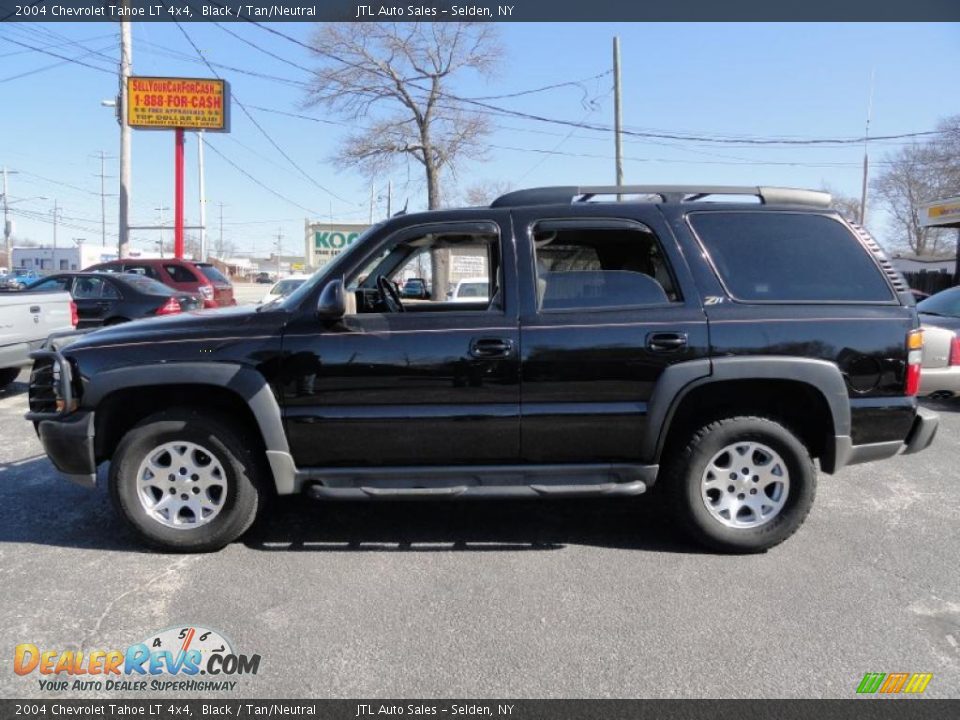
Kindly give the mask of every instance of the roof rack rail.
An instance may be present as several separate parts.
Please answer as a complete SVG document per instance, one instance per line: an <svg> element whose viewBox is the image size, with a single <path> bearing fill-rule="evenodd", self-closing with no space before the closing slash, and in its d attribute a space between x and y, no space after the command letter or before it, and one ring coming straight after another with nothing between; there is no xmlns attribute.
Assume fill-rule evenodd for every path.
<svg viewBox="0 0 960 720"><path fill-rule="evenodd" d="M621 186L557 186L526 189L506 193L492 202L490 207L513 207L531 205L562 204L588 201L598 195L658 195L664 203L675 203L697 201L709 196L722 195L737 195L758 197L763 204L787 204L830 207L832 199L828 192L804 189L775 187L743 186L650 185L625 185Z"/></svg>

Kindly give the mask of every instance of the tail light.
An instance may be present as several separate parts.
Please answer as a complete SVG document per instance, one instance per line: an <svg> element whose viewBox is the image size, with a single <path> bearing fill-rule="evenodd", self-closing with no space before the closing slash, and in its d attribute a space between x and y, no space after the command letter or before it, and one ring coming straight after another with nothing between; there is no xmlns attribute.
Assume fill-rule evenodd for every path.
<svg viewBox="0 0 960 720"><path fill-rule="evenodd" d="M162 315L177 314L181 312L181 305L175 297L170 297L163 306L162 306L157 310L156 315Z"/></svg>
<svg viewBox="0 0 960 720"><path fill-rule="evenodd" d="M908 353L905 383L905 393L908 397L916 395L919 389L920 385L922 362L923 334L922 329L914 329L907 334L906 347Z"/></svg>
<svg viewBox="0 0 960 720"><path fill-rule="evenodd" d="M72 299L69 304L70 306L70 312L71 324L75 329L78 325L79 321L77 305Z"/></svg>
<svg viewBox="0 0 960 720"><path fill-rule="evenodd" d="M960 365L960 336L955 334L952 340L949 357L949 366L955 366Z"/></svg>

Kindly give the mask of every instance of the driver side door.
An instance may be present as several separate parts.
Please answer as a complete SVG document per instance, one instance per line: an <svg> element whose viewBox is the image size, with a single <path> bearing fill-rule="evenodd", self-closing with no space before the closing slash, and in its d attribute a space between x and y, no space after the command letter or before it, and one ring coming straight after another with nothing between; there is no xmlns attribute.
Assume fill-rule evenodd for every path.
<svg viewBox="0 0 960 720"><path fill-rule="evenodd" d="M377 243L346 272L346 284L356 292L358 311L331 325L324 325L308 312L292 322L284 337L283 407L290 445L297 467L421 466L515 464L520 459L520 389L518 309L514 255L508 215L492 212L490 220L434 223L403 228ZM379 274L392 283L400 280L408 259L429 243L455 239L467 246L471 236L483 241L489 252L488 266L495 277L488 303L466 304L403 300L405 312L391 312L386 304L371 301ZM470 257L451 255L451 274L474 273L482 253L474 252ZM391 265L392 249L407 247L412 251ZM446 288L431 288L431 295L445 300ZM424 273L423 264L416 260L410 272ZM366 275L373 261L374 274Z"/></svg>

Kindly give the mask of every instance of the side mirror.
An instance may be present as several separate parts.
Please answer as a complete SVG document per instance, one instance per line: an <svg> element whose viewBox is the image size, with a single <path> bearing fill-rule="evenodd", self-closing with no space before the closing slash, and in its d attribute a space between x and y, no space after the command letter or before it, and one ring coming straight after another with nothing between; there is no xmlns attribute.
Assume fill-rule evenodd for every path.
<svg viewBox="0 0 960 720"><path fill-rule="evenodd" d="M317 303L316 314L320 320L331 321L340 319L346 314L346 309L343 280L339 278L330 281L322 290Z"/></svg>

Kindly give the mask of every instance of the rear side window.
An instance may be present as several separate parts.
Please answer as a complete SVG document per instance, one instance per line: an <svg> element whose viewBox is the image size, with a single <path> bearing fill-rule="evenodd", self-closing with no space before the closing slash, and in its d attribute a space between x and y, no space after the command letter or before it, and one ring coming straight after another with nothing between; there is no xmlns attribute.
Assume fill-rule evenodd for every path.
<svg viewBox="0 0 960 720"><path fill-rule="evenodd" d="M151 265L137 264L124 264L124 273L134 274L150 278L157 279L158 275L157 271Z"/></svg>
<svg viewBox="0 0 960 720"><path fill-rule="evenodd" d="M212 265L196 265L200 270L212 283L225 284L230 284L229 279L220 272L217 268Z"/></svg>
<svg viewBox="0 0 960 720"><path fill-rule="evenodd" d="M870 255L843 224L826 216L799 213L729 212L690 213L689 220L731 296L744 301L797 302L880 302L893 300L892 291Z"/></svg>
<svg viewBox="0 0 960 720"><path fill-rule="evenodd" d="M169 264L171 265L165 265L164 268L174 282L183 283L193 283L198 282L198 278L189 270L184 266Z"/></svg>
<svg viewBox="0 0 960 720"><path fill-rule="evenodd" d="M679 299L665 258L656 237L645 227L641 225L618 227L600 224L593 226L588 222L567 223L546 221L534 227L533 232L538 308L545 311L554 310L622 308L665 304Z"/></svg>

